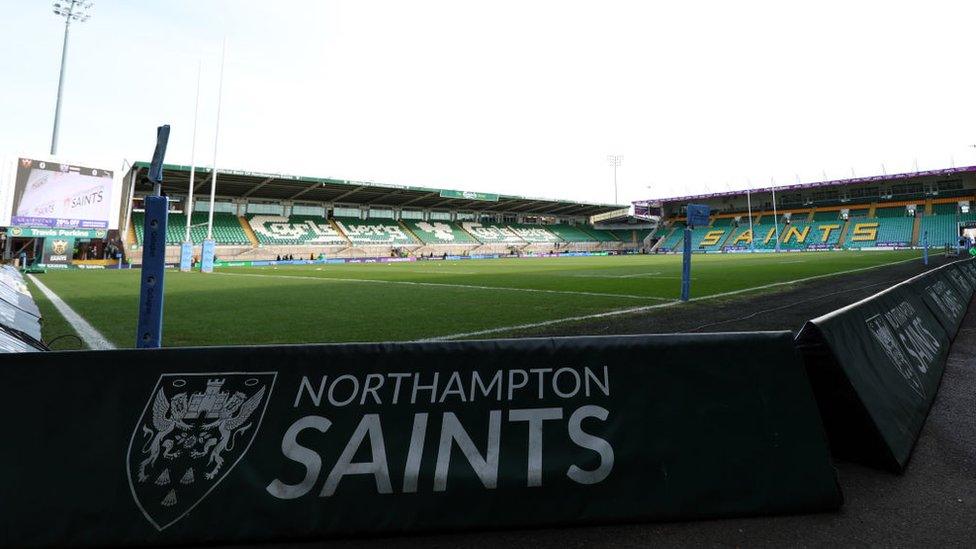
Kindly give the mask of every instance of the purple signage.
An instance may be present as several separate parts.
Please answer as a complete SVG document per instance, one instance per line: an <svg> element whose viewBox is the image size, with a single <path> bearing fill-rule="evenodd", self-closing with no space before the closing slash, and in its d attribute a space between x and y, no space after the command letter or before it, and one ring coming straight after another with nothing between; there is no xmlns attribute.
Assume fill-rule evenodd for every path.
<svg viewBox="0 0 976 549"><path fill-rule="evenodd" d="M776 186L775 190L779 192L792 190L863 183L894 181L920 177L935 176L944 176L963 173L976 173L976 166L958 167L898 174L879 175L855 178ZM649 199L632 202L634 206L648 206L654 203L666 203L681 202L698 199L706 199L730 196L738 196L746 193L746 188L742 190L655 199ZM775 187L762 187L764 188L749 189L749 192L769 192Z"/></svg>

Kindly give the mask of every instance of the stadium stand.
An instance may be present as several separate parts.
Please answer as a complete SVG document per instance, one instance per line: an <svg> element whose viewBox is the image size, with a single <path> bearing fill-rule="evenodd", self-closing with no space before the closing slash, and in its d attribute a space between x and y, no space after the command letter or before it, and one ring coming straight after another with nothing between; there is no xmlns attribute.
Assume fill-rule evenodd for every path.
<svg viewBox="0 0 976 549"><path fill-rule="evenodd" d="M940 247L947 245L956 245L958 238L958 226L957 217L955 211L955 204L947 204L952 207L952 214L939 214L922 217L920 229L920 239L927 231L927 241L929 246ZM946 208L939 209L945 213ZM945 204L935 205L936 206L946 206ZM934 212L937 208L933 207Z"/></svg>
<svg viewBox="0 0 976 549"><path fill-rule="evenodd" d="M848 216L850 219L855 218L864 218L868 217L869 212L869 208L859 208L857 209L850 209Z"/></svg>
<svg viewBox="0 0 976 549"><path fill-rule="evenodd" d="M875 217L880 218L891 218L904 217L906 214L906 209L903 207L880 207L875 209Z"/></svg>
<svg viewBox="0 0 976 549"><path fill-rule="evenodd" d="M660 236L661 226L656 229L638 229L634 231L637 241L638 245L642 243L647 237L653 233L658 233L657 236ZM621 238L622 241L629 242L629 239L625 239Z"/></svg>
<svg viewBox="0 0 976 549"><path fill-rule="evenodd" d="M703 227L693 229L692 248L697 250L710 251L719 250L731 230L731 227Z"/></svg>
<svg viewBox="0 0 976 549"><path fill-rule="evenodd" d="M346 240L325 218L314 216L293 215L289 217L268 215L253 215L248 217L248 223L261 245L336 245L347 244Z"/></svg>
<svg viewBox="0 0 976 549"><path fill-rule="evenodd" d="M396 221L389 219L370 219L364 220L355 218L337 217L333 219L336 225L351 243L369 245L373 244L402 245L411 245L416 244L415 240L403 231Z"/></svg>
<svg viewBox="0 0 976 549"><path fill-rule="evenodd" d="M489 223L467 222L462 222L461 225L463 229L472 235L479 241L485 244L525 244L526 242L506 226Z"/></svg>
<svg viewBox="0 0 976 549"><path fill-rule="evenodd" d="M759 223L755 223L753 229L755 233L755 240L754 249L775 249L776 245L776 227L771 223L764 225ZM747 223L741 225L727 241L725 248L747 249L750 247L749 236L749 227ZM780 235L782 236L783 232L783 224L779 226Z"/></svg>
<svg viewBox="0 0 976 549"><path fill-rule="evenodd" d="M781 228L781 249L831 249L836 248L843 229L843 222L838 220L828 221L795 222Z"/></svg>
<svg viewBox="0 0 976 549"><path fill-rule="evenodd" d="M712 222L712 227L718 228L729 227L733 223L734 219L730 217L715 219L713 223Z"/></svg>
<svg viewBox="0 0 976 549"><path fill-rule="evenodd" d="M583 230L592 236L597 241L606 243L617 242L620 240L609 230L601 229L597 229L591 226L584 226Z"/></svg>
<svg viewBox="0 0 976 549"><path fill-rule="evenodd" d="M618 229L610 231L620 242L628 246L635 242L637 247L643 247L645 238L653 233L658 237L663 237L667 235L669 231L662 224L654 229L636 229L624 230Z"/></svg>
<svg viewBox="0 0 976 549"><path fill-rule="evenodd" d="M957 203L951 202L952 203L933 204L932 209L933 215L951 215L956 216L958 208Z"/></svg>
<svg viewBox="0 0 976 549"><path fill-rule="evenodd" d="M523 240L530 243L558 243L564 241L559 237L540 225L531 225L510 223L503 226Z"/></svg>
<svg viewBox="0 0 976 549"><path fill-rule="evenodd" d="M682 243L683 233L685 226L685 222L674 222L671 227L671 232L662 238L663 242L658 246L658 250L663 252L679 250Z"/></svg>
<svg viewBox="0 0 976 549"><path fill-rule="evenodd" d="M548 230L557 236L562 240L569 243L575 243L594 242L594 237L580 229L576 226L565 224L554 224L545 226ZM623 232L630 232L628 231L620 231Z"/></svg>
<svg viewBox="0 0 976 549"><path fill-rule="evenodd" d="M447 221L402 220L403 225L418 239L426 245L479 245L477 240L455 223Z"/></svg>
<svg viewBox="0 0 976 549"><path fill-rule="evenodd" d="M215 212L213 220L213 236L216 243L222 245L247 245L251 243L236 216L230 213ZM185 236L186 216L181 213L171 213L168 218L167 235L167 244L178 244L183 242ZM191 239L194 244L201 244L207 235L208 212L193 212L191 219ZM145 215L143 211L133 211L132 218L138 245L143 244Z"/></svg>
<svg viewBox="0 0 976 549"><path fill-rule="evenodd" d="M881 217L876 219L859 220L855 222L849 222L848 234L844 245L849 248L909 246L911 242L914 223L914 217Z"/></svg>
<svg viewBox="0 0 976 549"><path fill-rule="evenodd" d="M835 221L839 219L839 212L835 210L836 211L819 211L814 213L812 221Z"/></svg>

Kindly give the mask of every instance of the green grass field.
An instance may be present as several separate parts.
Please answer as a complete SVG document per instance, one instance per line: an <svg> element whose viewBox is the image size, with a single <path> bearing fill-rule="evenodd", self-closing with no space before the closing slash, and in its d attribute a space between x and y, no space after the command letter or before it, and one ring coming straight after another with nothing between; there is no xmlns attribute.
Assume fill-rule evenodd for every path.
<svg viewBox="0 0 976 549"><path fill-rule="evenodd" d="M680 290L681 258L677 256L612 256L597 257L418 262L414 263L325 265L251 268L224 268L212 274L169 272L166 277L164 340L166 346L374 341L452 337L622 309L664 304L676 300ZM705 298L743 291L776 291L765 286L908 260L920 254L913 251L895 251L694 256L692 297ZM134 345L139 277L139 270L76 271L50 271L37 277L118 347ZM34 292L43 313L45 341L73 331L36 288ZM63 338L55 348L76 348L78 342Z"/></svg>

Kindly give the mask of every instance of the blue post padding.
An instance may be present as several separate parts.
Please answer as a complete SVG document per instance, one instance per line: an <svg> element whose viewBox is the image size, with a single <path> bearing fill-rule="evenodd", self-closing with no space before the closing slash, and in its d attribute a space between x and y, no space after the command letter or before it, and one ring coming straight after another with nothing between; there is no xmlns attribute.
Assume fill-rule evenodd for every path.
<svg viewBox="0 0 976 549"><path fill-rule="evenodd" d="M681 280L681 301L688 301L690 297L690 284L691 262L691 247L692 231L690 227L686 227L684 232L683 251L682 282Z"/></svg>
<svg viewBox="0 0 976 549"><path fill-rule="evenodd" d="M213 272L213 267L215 251L215 241L211 239L205 239L202 244L201 259L201 272L208 273Z"/></svg>
<svg viewBox="0 0 976 549"><path fill-rule="evenodd" d="M168 198L160 196L146 196L145 201L144 244L143 249L138 324L136 342L136 348L157 348L161 347L163 312L164 275L165 267L165 249L168 215Z"/></svg>
<svg viewBox="0 0 976 549"><path fill-rule="evenodd" d="M192 243L188 242L184 242L181 244L180 265L180 271L186 272L191 270L192 262Z"/></svg>
<svg viewBox="0 0 976 549"><path fill-rule="evenodd" d="M923 250L923 265L929 265L928 251L927 230L923 234L922 242Z"/></svg>

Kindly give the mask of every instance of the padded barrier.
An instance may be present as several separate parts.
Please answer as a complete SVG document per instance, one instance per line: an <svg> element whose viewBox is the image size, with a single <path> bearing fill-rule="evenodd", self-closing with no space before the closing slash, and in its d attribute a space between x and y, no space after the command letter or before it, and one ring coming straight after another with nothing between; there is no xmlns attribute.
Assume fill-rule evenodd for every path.
<svg viewBox="0 0 976 549"><path fill-rule="evenodd" d="M897 472L903 471L938 390L946 362L950 342L955 337L976 287L976 269L970 259L948 264L917 276L861 301L808 322L796 336L797 347L803 355L830 441L833 454L837 457Z"/></svg>
<svg viewBox="0 0 976 549"><path fill-rule="evenodd" d="M0 545L130 545L308 539L354 534L589 523L625 520L664 520L824 511L838 508L842 501L812 392L788 332L731 334L594 337L460 342L57 352L0 357L0 415L15 419L5 424L6 445L0 456L5 481L0 503Z"/></svg>
<svg viewBox="0 0 976 549"><path fill-rule="evenodd" d="M22 332L36 340L40 340L42 336L39 310L25 283L21 274L16 268L9 266L0 266L0 324L8 328ZM26 344L10 334L0 331L0 352L10 352L33 351L38 350L30 345Z"/></svg>

